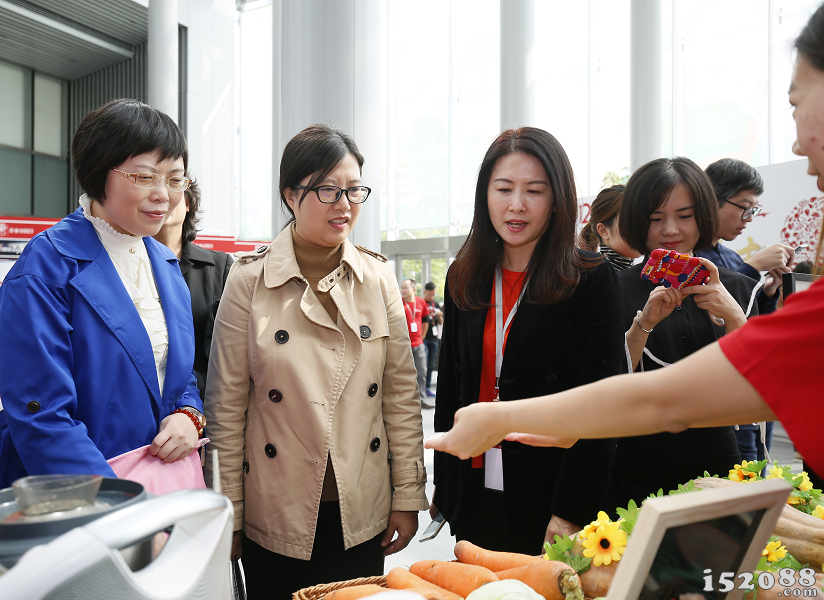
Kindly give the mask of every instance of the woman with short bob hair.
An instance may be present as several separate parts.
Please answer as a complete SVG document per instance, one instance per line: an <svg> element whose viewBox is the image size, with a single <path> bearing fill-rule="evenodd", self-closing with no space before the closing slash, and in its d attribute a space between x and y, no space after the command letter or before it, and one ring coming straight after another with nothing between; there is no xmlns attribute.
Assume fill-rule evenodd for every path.
<svg viewBox="0 0 824 600"><path fill-rule="evenodd" d="M417 530L417 511L426 509L421 409L406 319L396 278L385 257L348 241L371 190L362 181L363 158L350 136L326 125L314 125L298 133L284 148L280 171L280 197L292 218L271 245L236 255L216 317L206 392L211 444L220 451L222 489L235 503L234 555L242 554L249 599L289 600L297 590L316 584L384 574L384 556L405 548Z"/></svg>
<svg viewBox="0 0 824 600"><path fill-rule="evenodd" d="M477 402L514 400L538 394L551 394L621 372L625 364L620 316L620 294L614 269L598 255L575 247L577 204L573 172L565 151L555 137L540 129L527 127L503 132L488 149L479 172L472 229L447 274L434 430L447 432L458 409ZM435 457L435 497L433 502L451 525L453 535L489 549L536 554L554 534L573 534L606 504L615 440L591 440L567 450L535 448L515 442L502 442L501 448L481 459L463 461L438 452ZM582 472L599 472L599 484L584 496L573 492Z"/></svg>
<svg viewBox="0 0 824 600"><path fill-rule="evenodd" d="M619 273L624 308L622 317L632 368L637 371L651 371L674 363L742 326L750 316L759 314L753 298L760 287L757 282L735 271L719 267L719 279L692 288L694 295L642 279L643 262ZM718 206L711 182L705 172L687 157L656 159L640 167L630 178L624 195L619 222L621 234L630 246L647 257L658 248L694 257L694 251L713 241L718 217ZM614 482L619 506L626 506L630 499L639 504L650 494L662 489L666 492L704 472L725 473L741 460L733 427L716 427L620 439L616 453ZM701 385L700 373L693 382L673 381L673 385Z"/></svg>
<svg viewBox="0 0 824 600"><path fill-rule="evenodd" d="M73 138L72 151L76 175L85 192L79 209L30 241L0 288L0 323L5 335L0 354L0 394L4 406L0 416L0 488L25 475L91 473L114 477L108 459L148 444L152 453L169 463L186 457L194 448L205 423L192 369L194 346L189 296L174 254L151 238L182 199L189 180L184 177L188 153L182 132L167 115L136 100L115 100L86 115Z"/></svg>

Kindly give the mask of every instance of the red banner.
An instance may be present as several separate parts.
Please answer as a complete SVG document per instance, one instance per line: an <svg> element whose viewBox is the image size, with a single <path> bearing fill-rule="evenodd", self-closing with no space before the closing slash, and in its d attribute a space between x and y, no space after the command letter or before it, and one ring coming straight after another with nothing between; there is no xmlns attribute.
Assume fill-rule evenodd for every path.
<svg viewBox="0 0 824 600"><path fill-rule="evenodd" d="M31 217L14 217L0 216L0 239L21 240L28 240L57 223L61 219L55 219Z"/></svg>

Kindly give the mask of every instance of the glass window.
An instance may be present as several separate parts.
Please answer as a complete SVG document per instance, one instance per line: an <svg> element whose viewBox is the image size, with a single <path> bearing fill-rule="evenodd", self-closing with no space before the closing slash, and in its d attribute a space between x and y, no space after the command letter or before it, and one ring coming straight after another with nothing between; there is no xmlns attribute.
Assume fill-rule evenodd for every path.
<svg viewBox="0 0 824 600"><path fill-rule="evenodd" d="M273 192L272 153L272 71L273 39L272 4L240 12L240 95L239 175L240 183L240 238L250 240L267 240L272 238L272 205L281 205L277 192Z"/></svg>
<svg viewBox="0 0 824 600"><path fill-rule="evenodd" d="M703 166L723 157L737 158L755 166L769 164L768 124L769 110L769 61L768 0L678 0L678 17L683 19L684 38L683 57L685 74L684 97L685 154Z"/></svg>
<svg viewBox="0 0 824 600"><path fill-rule="evenodd" d="M66 149L63 120L63 82L38 74L34 74L34 151L59 157L67 154Z"/></svg>
<svg viewBox="0 0 824 600"><path fill-rule="evenodd" d="M402 259L402 281L406 279L412 279L416 281L417 286L417 290L416 294L419 296L423 286L426 282L422 282L422 259Z"/></svg>
<svg viewBox="0 0 824 600"><path fill-rule="evenodd" d="M31 80L32 72L15 66L0 62L0 144L28 150L31 150Z"/></svg>
<svg viewBox="0 0 824 600"><path fill-rule="evenodd" d="M31 215L32 181L31 171L32 167L32 158L31 154L17 151L6 148L0 148L0 181L4 182L0 187L0 214L19 216L26 216Z"/></svg>

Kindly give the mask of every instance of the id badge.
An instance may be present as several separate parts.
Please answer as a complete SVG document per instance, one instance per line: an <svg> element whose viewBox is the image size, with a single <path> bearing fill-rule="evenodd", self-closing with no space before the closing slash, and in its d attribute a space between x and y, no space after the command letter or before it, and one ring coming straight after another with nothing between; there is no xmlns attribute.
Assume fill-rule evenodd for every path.
<svg viewBox="0 0 824 600"><path fill-rule="evenodd" d="M412 333L416 333L418 330L417 326L417 322L412 322L410 325L410 330Z"/></svg>
<svg viewBox="0 0 824 600"><path fill-rule="evenodd" d="M488 489L504 492L503 468L502 463L502 452L501 448L493 448L485 452L484 457L484 486Z"/></svg>
<svg viewBox="0 0 824 600"><path fill-rule="evenodd" d="M438 336L439 332L439 326L437 325L433 325L431 329L434 336Z"/></svg>

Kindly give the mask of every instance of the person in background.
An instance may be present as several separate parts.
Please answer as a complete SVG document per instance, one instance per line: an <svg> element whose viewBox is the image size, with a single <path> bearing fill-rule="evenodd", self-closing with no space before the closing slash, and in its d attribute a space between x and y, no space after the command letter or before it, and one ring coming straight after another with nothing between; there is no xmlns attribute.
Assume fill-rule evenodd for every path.
<svg viewBox="0 0 824 600"><path fill-rule="evenodd" d="M184 202L179 203L164 225L154 238L168 247L180 260L180 269L190 291L195 337L195 353L194 368L201 398L205 398L205 387L214 318L233 260L229 254L202 248L193 242L197 235L196 227L199 220L201 193L196 180L192 179L184 195Z"/></svg>
<svg viewBox="0 0 824 600"><path fill-rule="evenodd" d="M73 167L83 193L79 208L54 226L32 238L0 288L0 325L4 338L0 348L0 489L27 475L88 473L116 477L107 460L149 444L151 453L169 463L189 456L205 426L193 368L194 340L189 294L172 251L153 239L183 197L189 181L185 176L189 156L183 133L169 116L136 100L120 98L90 112L80 124L72 142Z"/></svg>
<svg viewBox="0 0 824 600"><path fill-rule="evenodd" d="M426 389L426 378L427 364L426 351L423 341L428 332L429 322L425 317L428 313L428 307L424 300L416 295L416 283L414 279L406 279L402 281L400 289L407 322L413 357L416 370L420 401L423 408L434 408L434 404L427 398Z"/></svg>
<svg viewBox="0 0 824 600"><path fill-rule="evenodd" d="M434 282L427 282L424 287L424 293L423 298L427 305L428 309L427 319L428 327L426 335L424 339L424 345L426 349L427 366L426 377L426 395L433 398L436 394L430 390L432 375L437 363L441 329L443 322L443 313L441 305L435 300L436 290L436 286Z"/></svg>
<svg viewBox="0 0 824 600"><path fill-rule="evenodd" d="M739 273L721 267L719 276L709 284L685 288L696 291L695 295L687 295L673 287L668 288L641 277L645 264L641 263L618 273L623 299L623 321L632 370L649 371L666 367L742 326L749 316L758 314L753 298L757 290L757 282ZM627 183L620 216L621 234L630 246L648 256L658 248L692 255L695 249L709 245L717 229L718 207L709 177L691 160L683 157L656 159L638 168ZM682 432L633 437L619 440L615 460L615 483L618 506L626 506L630 499L639 502L660 489L667 491L707 470L713 473L726 472L742 459L732 426L708 429L688 429ZM673 381L673 386L693 386L689 381Z"/></svg>
<svg viewBox="0 0 824 600"><path fill-rule="evenodd" d="M552 394L622 372L626 364L621 316L621 295L616 272L601 256L576 248L577 201L574 174L566 152L556 138L542 129L527 127L502 132L487 151L479 170L471 231L448 271L444 293L444 328L442 333L434 424L436 431L448 431L461 407L480 404L503 404L539 393ZM435 452L435 492L432 511L440 509L455 536L489 549L535 554L555 535L575 533L608 503L615 440L588 440L567 450L536 448L510 441L472 462ZM582 472L590 475L584 495L580 491Z"/></svg>
<svg viewBox="0 0 824 600"><path fill-rule="evenodd" d="M351 136L323 124L306 127L284 146L280 168L280 201L292 218L271 244L236 256L216 315L207 386L210 446L219 450L222 490L235 504L233 558L242 555L249 599L290 600L294 592L316 584L384 574L384 556L403 550L417 531L419 510L427 510L421 407L403 305L394 274L385 257L348 241L371 190L362 181L363 158ZM206 480L212 481L211 461L207 461Z"/></svg>
<svg viewBox="0 0 824 600"><path fill-rule="evenodd" d="M582 249L594 252L600 252L610 263L617 272L631 266L634 259L638 258L641 254L629 246L621 236L618 224L618 218L625 189L625 185L615 185L611 187L601 190L591 204L589 221L582 229L579 235L579 244Z"/></svg>
<svg viewBox="0 0 824 600"><path fill-rule="evenodd" d="M719 205L719 216L717 233L711 245L697 250L695 255L710 259L715 265L737 271L757 281L761 281L763 272L767 273L764 285L756 297L760 314L768 314L775 311L783 274L791 271L790 266L795 256L793 248L784 244L775 244L757 253L746 261L736 252L720 241L732 242L743 233L746 228L761 211L758 200L763 191L763 181L757 170L741 160L726 158L711 163L705 171L711 182Z"/></svg>
<svg viewBox="0 0 824 600"><path fill-rule="evenodd" d="M712 183L719 209L718 230L711 246L696 251L696 255L708 259L718 266L734 270L760 283L762 278L761 271L769 271L763 287L756 296L759 314L768 314L775 311L779 295L783 272L790 272L789 264L794 256L794 249L784 244L776 244L757 253L745 262L739 254L720 242L731 242L741 235L752 220L761 210L757 200L763 192L763 181L757 170L743 161L726 157L712 163L704 170ZM768 456L773 434L774 422L739 424L735 432L742 458L749 461L763 460Z"/></svg>

